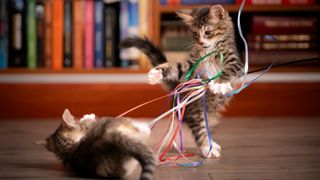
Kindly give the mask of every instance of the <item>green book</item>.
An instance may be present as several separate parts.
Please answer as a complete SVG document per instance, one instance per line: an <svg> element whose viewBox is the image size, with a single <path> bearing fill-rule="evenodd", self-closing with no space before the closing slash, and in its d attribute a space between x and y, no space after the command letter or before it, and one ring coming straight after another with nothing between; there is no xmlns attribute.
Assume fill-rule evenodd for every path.
<svg viewBox="0 0 320 180"><path fill-rule="evenodd" d="M36 45L36 22L35 11L36 13L35 4L36 6L35 0L28 0L27 3L27 64L28 68L36 68L37 66L37 55L36 50L37 52Z"/></svg>

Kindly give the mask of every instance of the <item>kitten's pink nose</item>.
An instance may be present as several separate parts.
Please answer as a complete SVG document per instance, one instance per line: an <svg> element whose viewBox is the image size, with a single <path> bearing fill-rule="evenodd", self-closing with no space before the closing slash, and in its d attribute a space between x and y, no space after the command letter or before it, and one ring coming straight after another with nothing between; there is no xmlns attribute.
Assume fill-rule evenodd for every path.
<svg viewBox="0 0 320 180"><path fill-rule="evenodd" d="M200 41L198 42L201 46L202 45L205 43Z"/></svg>

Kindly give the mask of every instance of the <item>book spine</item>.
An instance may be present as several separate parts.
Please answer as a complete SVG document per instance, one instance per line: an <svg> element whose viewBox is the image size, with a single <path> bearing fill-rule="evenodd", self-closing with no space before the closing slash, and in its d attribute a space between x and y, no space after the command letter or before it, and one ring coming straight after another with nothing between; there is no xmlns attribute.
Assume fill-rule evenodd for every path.
<svg viewBox="0 0 320 180"><path fill-rule="evenodd" d="M129 25L128 23L129 19L128 6L129 2L123 1L122 3L121 1L121 6L120 23L120 39L122 40L126 39L129 35L128 28L129 30ZM126 63L129 58L129 49L122 49L120 50L120 54L121 64L120 62L121 67L127 67Z"/></svg>
<svg viewBox="0 0 320 180"><path fill-rule="evenodd" d="M150 1L146 0L140 0L139 3L139 32L140 36L144 37L148 37L149 34L148 29L149 20L148 16L149 12L148 3ZM145 56L141 56L140 54L139 61L140 69L147 69L148 67L148 60Z"/></svg>
<svg viewBox="0 0 320 180"><path fill-rule="evenodd" d="M311 5L316 4L316 1L314 0L283 0L283 4L286 5Z"/></svg>
<svg viewBox="0 0 320 180"><path fill-rule="evenodd" d="M319 51L309 50L282 50L276 49L278 50L260 51L253 51L249 54L249 58L251 61L250 63L253 65L270 65L274 60L277 64L279 63L297 60L319 57L320 55Z"/></svg>
<svg viewBox="0 0 320 180"><path fill-rule="evenodd" d="M27 48L27 64L28 68L36 68L37 64L36 42L36 29L35 6L35 0L28 0L27 3L27 9L28 7L27 14L27 39L28 43Z"/></svg>
<svg viewBox="0 0 320 180"><path fill-rule="evenodd" d="M44 60L44 66L47 67L51 67L52 65L52 52L51 54L52 48L51 49L52 39L51 37L52 33L52 4L51 0L45 0L44 9L44 30Z"/></svg>
<svg viewBox="0 0 320 180"><path fill-rule="evenodd" d="M84 56L83 49L83 2L80 0L73 0L73 29L74 27L73 35L72 40L73 38L73 64L74 68L79 69L81 69L83 66L83 54Z"/></svg>
<svg viewBox="0 0 320 180"><path fill-rule="evenodd" d="M129 36L135 36L139 35L139 4L137 0L133 0L129 1L129 9L128 7L129 12L129 16L128 27L129 25L128 32ZM129 58L128 67L132 68L137 66L139 64L138 60L140 56L140 52L136 49L134 48L130 48L129 51Z"/></svg>
<svg viewBox="0 0 320 180"><path fill-rule="evenodd" d="M72 17L71 15L72 11L72 7L71 0L65 0L64 9L64 53L63 66L66 67L72 67L73 63L72 62Z"/></svg>
<svg viewBox="0 0 320 180"><path fill-rule="evenodd" d="M7 30L8 26L7 7L7 1L0 1L0 39L0 69L3 69L8 67L8 32Z"/></svg>
<svg viewBox="0 0 320 180"><path fill-rule="evenodd" d="M9 63L9 67L26 67L27 65L26 52L27 52L26 48L27 44L27 36L26 32L27 32L26 28L27 24L26 21L27 14L26 5L26 1L22 0L16 0L14 1L8 1L9 17L8 23L9 23L8 29L9 35L8 45L9 47L9 57L8 55Z"/></svg>
<svg viewBox="0 0 320 180"><path fill-rule="evenodd" d="M57 0L53 0L52 3L52 12L54 12L52 15L52 65L53 69L58 70L62 69L63 67L63 29L64 9L64 1Z"/></svg>
<svg viewBox="0 0 320 180"><path fill-rule="evenodd" d="M259 51L262 50L302 50L315 50L319 49L319 44L316 42L248 42L248 45L251 50Z"/></svg>
<svg viewBox="0 0 320 180"><path fill-rule="evenodd" d="M275 50L279 49L288 50L316 50L320 48L319 43L319 39L318 35L314 34L292 34L270 35L254 35L250 34L252 35L247 35L248 43L250 49L253 50L259 51L260 50ZM269 38L271 36L274 38ZM272 40L275 39L277 40Z"/></svg>
<svg viewBox="0 0 320 180"><path fill-rule="evenodd" d="M85 3L85 19L84 25L85 23L84 44L84 51L85 55L84 56L85 58L84 63L84 67L87 68L93 68L94 60L94 2L91 0L86 0Z"/></svg>
<svg viewBox="0 0 320 180"><path fill-rule="evenodd" d="M316 17L286 17L278 16L280 17L266 16L254 16L253 18L252 27L253 25L252 30L254 34L270 34L268 33L277 34L294 34L313 33L317 33L317 21Z"/></svg>
<svg viewBox="0 0 320 180"><path fill-rule="evenodd" d="M104 18L103 20L104 10L103 1L101 0L96 0L94 10L95 8L95 22L94 45L95 51L94 57L95 67L99 68L104 67L104 23Z"/></svg>
<svg viewBox="0 0 320 180"><path fill-rule="evenodd" d="M203 4L211 4L214 2L211 0L182 0L179 2L183 5L188 5ZM215 0L214 3L217 4L234 4L235 2L235 0Z"/></svg>
<svg viewBox="0 0 320 180"><path fill-rule="evenodd" d="M168 4L167 0L160 0L160 4L163 5L164 5Z"/></svg>
<svg viewBox="0 0 320 180"><path fill-rule="evenodd" d="M45 28L44 21L45 13L44 0L37 0L36 3L36 9L35 7L36 13L36 41L37 63L37 67L43 67L45 66L44 47L44 34Z"/></svg>
<svg viewBox="0 0 320 180"><path fill-rule="evenodd" d="M315 34L279 34L275 35L271 34L266 35L264 34L249 34L247 35L247 39L248 41L263 42L275 42L273 39L277 40L275 41L278 42L306 42L319 41L319 35ZM272 38L272 39L270 38L271 36Z"/></svg>
<svg viewBox="0 0 320 180"><path fill-rule="evenodd" d="M106 5L105 12L105 38L106 36L105 45L105 63L106 67L119 66L120 66L119 57L119 50L117 47L117 45L119 41L119 19L118 21L119 13L119 3L114 3L112 4ZM126 2L122 2L120 3L124 3Z"/></svg>
<svg viewBox="0 0 320 180"><path fill-rule="evenodd" d="M246 0L246 5L281 5L283 4L283 0ZM241 4L242 2L242 0L236 0L236 4Z"/></svg>

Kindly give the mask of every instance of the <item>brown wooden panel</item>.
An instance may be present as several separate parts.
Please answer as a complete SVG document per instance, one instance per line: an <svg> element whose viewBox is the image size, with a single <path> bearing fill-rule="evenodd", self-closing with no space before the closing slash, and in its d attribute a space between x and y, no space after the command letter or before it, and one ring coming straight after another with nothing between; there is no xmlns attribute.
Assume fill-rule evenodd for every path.
<svg viewBox="0 0 320 180"><path fill-rule="evenodd" d="M65 107L69 108L75 115L80 116L87 113L95 113L98 115L116 116L133 107L149 100L165 95L166 91L159 86L153 86L145 84L123 84L119 85L111 84L16 84L0 84L0 118L55 118L60 117ZM228 116L320 116L319 106L320 102L320 83L301 83L297 84L285 83L278 83L270 84L256 83L234 97L224 114ZM163 100L141 108L129 114L129 116L138 117L154 117L160 113L165 103L165 98Z"/></svg>

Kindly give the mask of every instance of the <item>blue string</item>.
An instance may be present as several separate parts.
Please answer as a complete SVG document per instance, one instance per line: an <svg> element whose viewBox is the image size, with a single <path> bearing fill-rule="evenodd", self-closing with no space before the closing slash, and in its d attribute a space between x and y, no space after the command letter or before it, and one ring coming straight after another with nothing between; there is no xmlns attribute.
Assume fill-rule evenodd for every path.
<svg viewBox="0 0 320 180"><path fill-rule="evenodd" d="M204 117L206 125L207 135L208 133L208 139L210 147L208 154L209 153L210 153L212 149L212 136L210 131L209 126L207 115L206 104L206 97L207 96L203 95L203 105Z"/></svg>
<svg viewBox="0 0 320 180"><path fill-rule="evenodd" d="M194 167L202 165L204 162L202 161L196 161L198 162L186 163L182 164L178 163L176 165L184 167Z"/></svg>
<svg viewBox="0 0 320 180"><path fill-rule="evenodd" d="M177 109L178 113L178 119L180 128L179 129L180 146L180 150L182 153L183 149L183 145L182 130L182 119L181 108L179 108ZM180 102L179 104L180 100L180 95L177 95L177 106L179 106Z"/></svg>

